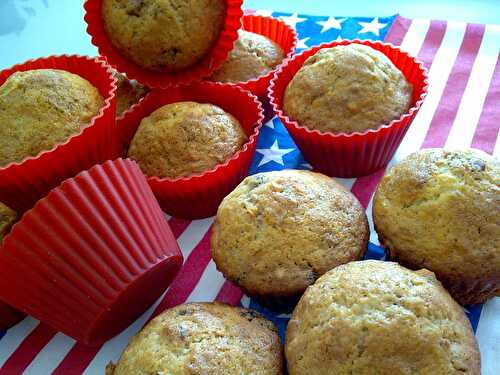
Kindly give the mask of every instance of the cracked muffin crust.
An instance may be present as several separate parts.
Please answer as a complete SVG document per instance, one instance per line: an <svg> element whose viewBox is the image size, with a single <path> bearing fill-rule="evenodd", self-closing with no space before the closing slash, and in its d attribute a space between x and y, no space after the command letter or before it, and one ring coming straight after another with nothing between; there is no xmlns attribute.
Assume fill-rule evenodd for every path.
<svg viewBox="0 0 500 375"><path fill-rule="evenodd" d="M225 0L104 0L102 7L102 16L106 32L115 48L124 56L136 64L144 68L155 71L175 72L190 67L202 59L213 46L223 25L226 10L225 9Z"/></svg>
<svg viewBox="0 0 500 375"><path fill-rule="evenodd" d="M2 242L4 237L8 234L12 226L15 222L17 217L17 214L12 210L8 207L2 203L0 203L0 246Z"/></svg>
<svg viewBox="0 0 500 375"><path fill-rule="evenodd" d="M113 75L117 80L116 103L116 113L117 117L121 116L126 111L133 105L137 103L140 99L146 95L148 91L148 89L134 80L130 80L124 75L116 71L113 71Z"/></svg>
<svg viewBox="0 0 500 375"><path fill-rule="evenodd" d="M265 75L271 71L282 62L284 56L284 52L280 46L271 40L261 35L243 30L238 30L239 37L236 42L226 61L211 75L210 80L220 82L228 82L232 83L243 82Z"/></svg>
<svg viewBox="0 0 500 375"><path fill-rule="evenodd" d="M365 211L353 195L329 177L308 171L286 170L255 174L246 178L238 187L225 198L219 207L211 236L212 255L217 267L224 275L251 295L270 307L286 307L288 300L295 303L305 289L324 273L340 264L362 258L366 250L369 232Z"/></svg>
<svg viewBox="0 0 500 375"><path fill-rule="evenodd" d="M236 118L215 105L192 102L180 102L164 105L142 120L138 129L133 138L127 155L137 161L143 172L149 176L176 178L206 171L224 162L241 149L247 138L240 124Z"/></svg>
<svg viewBox="0 0 500 375"><path fill-rule="evenodd" d="M360 375L480 375L480 354L471 326L463 310L428 270L412 271L391 262L369 260L353 262L340 266L325 274L312 286L308 288L296 308L288 325L286 336L285 352L290 375L324 375L328 374L343 375L353 374Z"/></svg>
<svg viewBox="0 0 500 375"><path fill-rule="evenodd" d="M104 101L98 90L84 78L66 71L55 69L38 69L16 72L11 75L0 87L0 167L13 162L20 162L27 157L38 155L41 151L50 150L56 145L65 141L71 136L80 132L81 128L89 124L92 118L97 115Z"/></svg>
<svg viewBox="0 0 500 375"><path fill-rule="evenodd" d="M276 328L272 323L253 310L235 307L219 303L188 303L167 310L147 324L140 332L133 337L116 365L110 364L106 370L106 375L148 375L153 374L186 375L226 374L231 375L281 375L283 371L283 354Z"/></svg>
<svg viewBox="0 0 500 375"><path fill-rule="evenodd" d="M307 59L288 85L284 94L283 108L285 114L303 126L325 132L338 133L362 132L368 129L375 129L399 117L409 109L412 96L412 87L394 64L382 53L368 46L354 43L322 49Z"/></svg>
<svg viewBox="0 0 500 375"><path fill-rule="evenodd" d="M373 210L374 224L380 240L389 252L391 258L413 269L424 268L431 270L456 299L463 304L479 303L500 293L500 161L484 152L472 150L459 150L427 149L412 154L391 169L383 178L374 197Z"/></svg>

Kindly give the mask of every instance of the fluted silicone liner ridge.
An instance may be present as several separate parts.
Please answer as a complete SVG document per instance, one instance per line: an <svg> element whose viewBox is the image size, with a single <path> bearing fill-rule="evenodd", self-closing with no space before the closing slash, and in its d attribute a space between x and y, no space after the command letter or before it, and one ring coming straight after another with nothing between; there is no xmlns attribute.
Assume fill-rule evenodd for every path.
<svg viewBox="0 0 500 375"><path fill-rule="evenodd" d="M251 32L262 35L271 40L280 46L284 53L284 60L292 57L295 51L297 40L297 34L294 29L289 26L284 22L278 19L256 15L244 15L242 19L242 29ZM229 85L235 85L249 91L258 97L263 106L265 119L264 122L266 122L274 116L274 112L269 102L267 91L272 78L279 65L274 69L264 75L244 82L230 83L225 83Z"/></svg>
<svg viewBox="0 0 500 375"><path fill-rule="evenodd" d="M128 78L133 79L150 88L167 87L175 86L199 81L208 76L226 59L238 35L237 31L241 27L242 7L243 0L226 0L226 14L223 26L214 45L204 58L194 65L182 70L173 73L152 71L141 67L123 56L112 44L105 30L101 11L103 0L87 0L84 5L85 11L85 20L87 24L87 33L91 36L92 44L98 48L100 54L106 57L109 63L119 71L126 74Z"/></svg>
<svg viewBox="0 0 500 375"><path fill-rule="evenodd" d="M338 42L329 42L305 51L284 62L272 79L269 89L270 101L275 111L306 159L315 170L331 176L342 177L357 177L370 174L387 165L393 156L422 104L427 92L428 83L426 70L421 63L398 48L390 44L365 40L345 40ZM343 133L326 133L308 128L289 118L283 110L283 98L286 87L296 73L302 66L306 59L321 49L353 43L357 43L369 46L385 54L405 76L409 83L413 85L412 101L408 112L387 124L382 124L376 129L370 129L363 132Z"/></svg>
<svg viewBox="0 0 500 375"><path fill-rule="evenodd" d="M150 92L135 105L130 108L118 122L125 155L142 119L160 107L170 103L182 101L190 101L215 104L236 117L248 137L247 141L240 150L224 163L216 166L211 170L198 174L174 179L170 178L148 177L149 184L164 211L174 216L191 219L203 218L214 215L222 199L234 189L243 179L247 175L255 150L257 138L262 124L263 116L261 104L251 93L236 86L230 86L218 83L208 82L203 82L195 84L168 89L157 89Z"/></svg>
<svg viewBox="0 0 500 375"><path fill-rule="evenodd" d="M97 344L109 339L126 327L155 301L167 287L182 265L182 256L166 220L143 175L136 163L130 160L117 159L94 167L66 181L41 200L16 223L11 232L4 240L4 245L0 252L0 298L15 307L33 316L43 322L85 344Z"/></svg>
<svg viewBox="0 0 500 375"><path fill-rule="evenodd" d="M101 61L90 57L61 55L31 60L0 72L0 86L13 72L37 69L61 69L78 75L84 78L97 88L104 99L104 105L88 125L82 128L79 134L75 134L64 142L57 145L50 150L43 151L35 157L28 157L18 163L14 162L0 168L0 201L6 204L17 212L21 213L32 207L38 199L43 197L53 188L57 186L63 181L92 166L118 156L118 144L116 140L115 103L116 80L112 75L108 65Z"/></svg>

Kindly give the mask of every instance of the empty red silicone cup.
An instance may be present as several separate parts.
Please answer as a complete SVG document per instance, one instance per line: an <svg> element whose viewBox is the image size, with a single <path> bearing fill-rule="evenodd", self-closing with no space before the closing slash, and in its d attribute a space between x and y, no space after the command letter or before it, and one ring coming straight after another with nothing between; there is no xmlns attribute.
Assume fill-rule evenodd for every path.
<svg viewBox="0 0 500 375"><path fill-rule="evenodd" d="M263 117L261 104L256 97L239 87L210 82L203 82L195 84L168 89L153 90L137 104L131 107L118 122L118 126L122 134L122 143L126 151L142 119L160 107L167 104L182 101L192 101L202 103L210 103L218 106L237 118L249 139L239 151L224 163L218 165L212 169L203 173L174 179L168 178L148 177L148 181L163 210L171 215L182 218L195 219L202 218L214 215L222 199L234 189L243 179L247 175L255 150L257 138L262 124Z"/></svg>
<svg viewBox="0 0 500 375"><path fill-rule="evenodd" d="M182 256L166 220L143 175L136 163L130 160L117 159L94 167L81 173L54 189L22 217L5 238L0 254L0 298L16 308L29 314L58 330L86 344L98 344L110 338L127 326L153 303L167 287L181 266Z"/></svg>
<svg viewBox="0 0 500 375"><path fill-rule="evenodd" d="M342 177L358 177L372 173L388 164L421 106L426 95L428 86L426 69L415 59L391 44L366 40L343 41L326 43L303 52L286 61L274 75L269 88L270 101L275 111L308 162L312 165L315 170L331 176ZM378 50L386 55L404 75L413 86L413 93L411 107L407 113L387 124L382 124L378 129L370 129L363 132L343 133L327 133L306 128L288 117L283 111L283 98L286 87L296 73L302 66L306 59L321 49L353 43L363 44Z"/></svg>
<svg viewBox="0 0 500 375"><path fill-rule="evenodd" d="M126 58L113 46L105 30L101 11L103 0L87 0L84 5L86 13L84 18L88 25L87 32L92 36L92 42L98 49L100 54L107 57L109 63L119 71L125 73L130 79L134 79L150 88L167 87L199 81L205 77L209 76L227 57L237 37L237 31L241 26L241 19L243 12L241 7L243 0L225 0L226 4L226 13L224 24L214 45L210 51L201 61L194 65L174 73L162 72L157 72L145 69Z"/></svg>
<svg viewBox="0 0 500 375"><path fill-rule="evenodd" d="M64 55L31 60L0 72L0 86L13 72L37 69L61 69L79 75L87 80L98 89L105 101L97 116L77 134L72 136L63 143L57 145L50 150L44 151L34 157L28 157L19 163L12 163L0 168L0 200L16 211L21 213L32 207L36 202L64 180L96 164L117 156L118 144L116 140L115 103L116 80L112 75L110 68L103 62L93 58L78 56L68 56Z"/></svg>
<svg viewBox="0 0 500 375"><path fill-rule="evenodd" d="M0 301L0 331L4 331L21 321L25 316L23 313L13 308L4 302Z"/></svg>
<svg viewBox="0 0 500 375"><path fill-rule="evenodd" d="M273 41L283 49L285 58L283 60L290 58L294 54L297 41L297 35L295 30L282 21L274 18L255 15L244 15L242 19L242 29L251 32L262 35ZM274 112L268 98L267 93L268 87L274 73L278 68L278 66L267 74L245 82L229 83L224 83L230 85L235 85L247 90L258 97L263 106L265 119L264 122L266 122L274 116Z"/></svg>

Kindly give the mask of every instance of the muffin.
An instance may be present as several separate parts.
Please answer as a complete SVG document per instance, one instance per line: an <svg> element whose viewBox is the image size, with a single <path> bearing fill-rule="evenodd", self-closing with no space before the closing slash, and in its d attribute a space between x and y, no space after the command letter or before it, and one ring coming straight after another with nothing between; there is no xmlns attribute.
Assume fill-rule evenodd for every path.
<svg viewBox="0 0 500 375"><path fill-rule="evenodd" d="M141 67L153 71L173 72L190 67L200 61L210 50L216 41L224 21L226 10L224 0L192 0L184 1L152 0L131 1L111 0L104 0L102 6L102 17L105 30L113 46L125 57Z"/></svg>
<svg viewBox="0 0 500 375"><path fill-rule="evenodd" d="M408 111L412 97L412 87L398 68L382 53L368 46L354 43L322 49L307 59L289 83L284 92L283 107L284 113L293 120L310 129L315 129L323 132L342 133L362 132L368 129L375 129L399 117Z"/></svg>
<svg viewBox="0 0 500 375"><path fill-rule="evenodd" d="M164 312L149 323L137 334L133 337L116 365L107 365L106 375L167 374L171 375L198 374L215 374L238 375L242 374L263 375L281 375L283 371L282 351L277 332L273 324L254 311L218 303L190 303L177 306Z"/></svg>
<svg viewBox="0 0 500 375"><path fill-rule="evenodd" d="M305 289L324 273L341 264L362 258L366 250L369 233L366 215L363 208L353 195L333 180L321 174L305 171L285 170L258 174L248 177L232 192L225 198L219 207L211 237L212 255L218 269L229 279L266 306L277 309L283 309L296 302Z"/></svg>
<svg viewBox="0 0 500 375"><path fill-rule="evenodd" d="M8 207L2 203L0 201L0 246L3 241L3 239L9 232L17 217L16 213Z"/></svg>
<svg viewBox="0 0 500 375"><path fill-rule="evenodd" d="M120 116L134 104L136 104L141 98L145 96L148 91L148 89L134 80L130 80L124 75L116 71L113 71L113 75L117 80L116 103L116 113L118 118Z"/></svg>
<svg viewBox="0 0 500 375"><path fill-rule="evenodd" d="M454 374L480 375L480 355L471 326L463 310L442 287L431 272L425 270L411 271L392 262L374 261L360 261L340 266L321 277L313 286L309 287L297 306L288 325L286 336L285 352L290 375L354 374L359 375L450 375Z"/></svg>
<svg viewBox="0 0 500 375"><path fill-rule="evenodd" d="M5 166L12 162L20 162L27 157L37 155L42 151L51 149L56 145L65 141L71 136L80 132L81 128L89 124L92 118L97 115L103 104L103 99L98 90L82 77L62 70L52 69L40 69L34 70L14 72L0 87L0 152L0 167Z"/></svg>
<svg viewBox="0 0 500 375"><path fill-rule="evenodd" d="M489 298L500 294L500 161L480 151L468 150L456 150L428 149L411 154L388 172L381 181L374 198L373 209L374 224L381 243L385 246L391 258L410 268L426 268L432 271L459 303L468 304L483 302Z"/></svg>
<svg viewBox="0 0 500 375"><path fill-rule="evenodd" d="M211 76L209 80L227 83L231 83L244 82L265 75L271 71L282 62L284 55L283 49L277 44L271 40L261 35L240 29L238 32L238 38L228 58Z"/></svg>
<svg viewBox="0 0 500 375"><path fill-rule="evenodd" d="M224 162L237 152L248 139L237 119L217 106L187 101L168 104L159 108L142 120L136 133L133 138L127 156L137 161L144 173L149 176L176 178L207 171Z"/></svg>

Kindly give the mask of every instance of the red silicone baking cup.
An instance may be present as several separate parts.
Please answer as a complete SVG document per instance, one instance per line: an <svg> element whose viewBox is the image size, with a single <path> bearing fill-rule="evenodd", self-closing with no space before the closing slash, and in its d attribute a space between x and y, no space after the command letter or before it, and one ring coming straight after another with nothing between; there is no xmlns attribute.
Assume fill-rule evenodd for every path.
<svg viewBox="0 0 500 375"><path fill-rule="evenodd" d="M241 7L243 0L226 0L226 15L223 27L213 47L207 55L198 63L192 66L174 73L167 73L157 72L145 69L139 66L123 56L112 44L104 28L101 9L103 0L87 0L84 5L86 13L84 18L87 23L87 31L91 36L92 42L98 49L100 54L106 57L109 63L119 71L125 73L131 79L135 79L140 83L150 88L169 87L199 81L205 77L209 76L216 68L220 66L227 57L234 43L238 36L237 32L241 25L241 19L243 12Z"/></svg>
<svg viewBox="0 0 500 375"><path fill-rule="evenodd" d="M254 15L244 15L242 19L242 29L251 32L262 35L275 42L283 49L285 57L284 60L292 57L295 51L297 40L297 34L294 29L290 27L284 22L274 18ZM265 123L272 118L274 114L272 107L269 102L267 92L269 84L275 72L279 66L278 66L267 74L245 82L231 83L224 83L230 85L235 85L247 90L258 97L264 107Z"/></svg>
<svg viewBox="0 0 500 375"><path fill-rule="evenodd" d="M89 57L64 55L31 60L0 72L0 86L13 72L37 69L61 69L78 75L86 79L99 90L105 101L97 116L92 119L90 124L64 142L47 151L43 151L35 157L28 157L19 163L11 163L4 167L0 167L0 200L16 211L21 213L32 207L37 200L45 196L49 191L67 178L74 176L79 172L108 159L117 157L118 144L116 140L115 101L116 81L109 68L104 62Z"/></svg>
<svg viewBox="0 0 500 375"><path fill-rule="evenodd" d="M122 143L126 151L142 119L161 106L174 102L185 101L193 101L201 103L210 103L220 107L237 118L249 139L240 150L227 161L204 173L174 179L168 178L148 177L148 181L163 210L173 216L192 219L202 218L214 215L222 199L234 189L243 179L247 175L255 150L257 138L262 124L263 116L261 104L256 97L239 87L210 82L203 82L195 84L168 89L158 89L150 92L129 110L124 115L118 122L118 126L122 134Z"/></svg>
<svg viewBox="0 0 500 375"><path fill-rule="evenodd" d="M4 331L21 321L25 316L25 314L13 308L4 302L0 301L0 331Z"/></svg>
<svg viewBox="0 0 500 375"><path fill-rule="evenodd" d="M105 341L127 326L153 303L166 288L182 264L182 256L166 220L143 175L136 163L130 160L117 159L94 167L81 173L54 189L25 214L5 238L0 253L0 298L16 308L29 314L58 330L86 344L96 344Z"/></svg>
<svg viewBox="0 0 500 375"><path fill-rule="evenodd" d="M270 101L275 111L308 162L318 171L331 176L344 177L355 177L362 176L372 173L388 164L421 106L426 95L428 86L426 70L421 63L398 48L390 44L365 40L342 41L326 43L303 52L284 62L272 79L269 89ZM353 43L364 44L385 54L404 75L413 88L411 107L408 112L397 119L376 129L370 129L363 132L343 133L326 133L304 127L288 117L283 111L283 98L286 87L296 73L302 66L306 59L321 49Z"/></svg>

